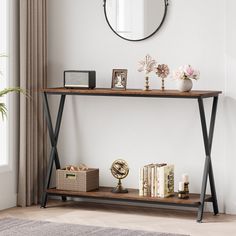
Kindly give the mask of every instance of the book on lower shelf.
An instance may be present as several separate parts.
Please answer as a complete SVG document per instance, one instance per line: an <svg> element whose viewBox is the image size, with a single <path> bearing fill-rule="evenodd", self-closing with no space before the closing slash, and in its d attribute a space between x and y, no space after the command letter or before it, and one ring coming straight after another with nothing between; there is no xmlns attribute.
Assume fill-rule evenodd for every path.
<svg viewBox="0 0 236 236"><path fill-rule="evenodd" d="M139 169L139 196L152 197L158 197L163 198L171 196L174 194L174 165L162 164L149 164Z"/></svg>

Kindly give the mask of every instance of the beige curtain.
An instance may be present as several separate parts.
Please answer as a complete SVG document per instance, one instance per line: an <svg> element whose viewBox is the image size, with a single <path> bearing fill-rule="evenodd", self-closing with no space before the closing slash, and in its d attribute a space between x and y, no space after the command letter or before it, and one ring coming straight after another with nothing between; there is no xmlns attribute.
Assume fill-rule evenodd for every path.
<svg viewBox="0 0 236 236"><path fill-rule="evenodd" d="M30 95L30 98L25 98L21 95L20 102L20 128L19 163L18 198L18 206L27 206L39 203L43 187L43 183L47 164L46 155L46 126L43 109L42 98L39 90L46 86L46 79L47 75L46 71L47 57L47 37L46 0L19 0L19 4L20 28L19 32L20 36L20 87L27 89Z"/></svg>

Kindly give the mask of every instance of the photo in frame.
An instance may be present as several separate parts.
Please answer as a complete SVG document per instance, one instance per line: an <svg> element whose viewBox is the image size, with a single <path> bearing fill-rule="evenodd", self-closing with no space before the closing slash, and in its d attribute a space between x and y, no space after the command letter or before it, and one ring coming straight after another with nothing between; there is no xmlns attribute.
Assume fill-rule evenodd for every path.
<svg viewBox="0 0 236 236"><path fill-rule="evenodd" d="M111 88L114 89L120 90L124 90L126 89L127 81L127 76L128 70L126 69L113 69L112 74L112 83Z"/></svg>

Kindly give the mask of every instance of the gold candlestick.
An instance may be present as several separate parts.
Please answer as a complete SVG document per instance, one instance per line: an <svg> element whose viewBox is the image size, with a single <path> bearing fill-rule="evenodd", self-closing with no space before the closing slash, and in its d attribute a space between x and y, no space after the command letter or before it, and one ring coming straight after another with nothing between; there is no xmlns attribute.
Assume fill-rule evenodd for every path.
<svg viewBox="0 0 236 236"><path fill-rule="evenodd" d="M185 182L184 185L184 191L186 195L186 196L184 197L189 198L189 182Z"/></svg>
<svg viewBox="0 0 236 236"><path fill-rule="evenodd" d="M164 90L165 89L164 82L164 78L162 78L162 85L161 89Z"/></svg>
<svg viewBox="0 0 236 236"><path fill-rule="evenodd" d="M150 91L149 86L150 88L149 83L149 78L147 75L145 78L145 85L144 90L146 91Z"/></svg>

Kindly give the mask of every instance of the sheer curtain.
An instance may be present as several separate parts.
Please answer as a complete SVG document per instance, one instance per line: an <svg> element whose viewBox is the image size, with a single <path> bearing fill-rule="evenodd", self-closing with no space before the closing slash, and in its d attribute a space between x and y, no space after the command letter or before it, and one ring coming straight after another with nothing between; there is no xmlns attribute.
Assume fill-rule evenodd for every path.
<svg viewBox="0 0 236 236"><path fill-rule="evenodd" d="M20 40L19 50L20 56L20 87L24 88L30 93L30 98L20 97L20 132L19 155L18 194L17 204L20 206L28 206L34 204L38 204L39 202L43 187L43 181L45 174L47 161L46 148L46 124L44 118L43 106L40 91L46 85L47 71L46 73L47 59L47 28L46 5L47 0L19 0L19 4L20 30L19 28Z"/></svg>
<svg viewBox="0 0 236 236"><path fill-rule="evenodd" d="M8 62L8 58L3 56L5 55L9 55L9 42L8 44L9 38L9 13L8 15L9 9L9 5L8 0L0 0L0 90L2 90L7 87L8 87L9 83ZM9 154L7 149L8 149L7 135L9 130L8 129L8 125L7 120L3 121L2 117L0 117L0 168L8 164L9 160L8 156ZM2 102L6 103L6 97L0 97L0 102Z"/></svg>

